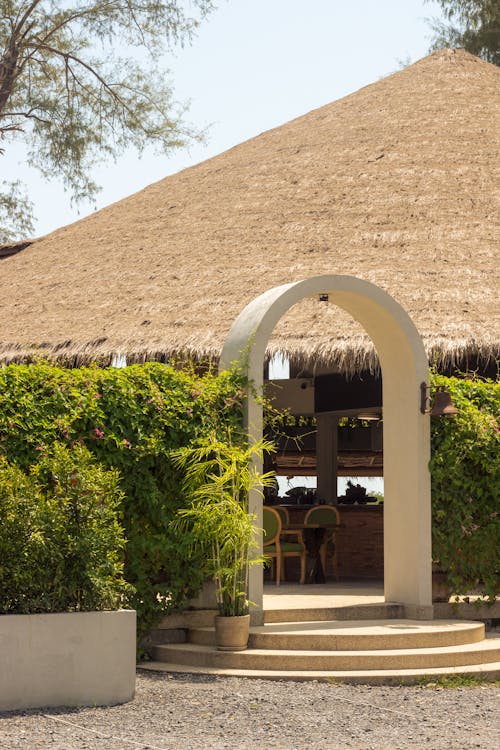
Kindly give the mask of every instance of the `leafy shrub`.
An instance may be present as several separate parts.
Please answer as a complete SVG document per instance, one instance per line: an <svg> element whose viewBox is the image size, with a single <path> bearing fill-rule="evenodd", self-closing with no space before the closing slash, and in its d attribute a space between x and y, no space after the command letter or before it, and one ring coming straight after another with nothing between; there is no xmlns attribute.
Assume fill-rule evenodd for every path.
<svg viewBox="0 0 500 750"><path fill-rule="evenodd" d="M122 497L118 487L118 473L100 467L87 449L78 445L70 449L56 443L50 452L45 453L27 476L17 467L0 458L0 613L17 613L58 612L116 609L129 589L122 576L125 539L117 516Z"/></svg>
<svg viewBox="0 0 500 750"><path fill-rule="evenodd" d="M448 378L436 374L433 379L434 385L445 385L460 413L452 419L437 419L432 421L432 457L430 466L432 481L432 510L433 556L447 573L454 594L467 594L474 589L484 597L493 600L500 592L500 513L498 505L500 494L500 383L491 380Z"/></svg>
<svg viewBox="0 0 500 750"><path fill-rule="evenodd" d="M10 365L0 369L0 452L27 473L43 451L60 441L68 445L84 444L103 467L117 469L120 475L120 487L123 493L122 518L127 540L124 575L136 590L130 603L138 612L138 631L144 632L165 612L182 605L198 592L207 575L203 554L192 555L192 541L188 533L173 534L169 526L178 509L186 506L178 474L170 459L170 451L190 444L194 439L213 430L222 437L230 426L236 436L241 428L241 401L244 382L242 375L235 371L217 376L209 372L203 375L157 363L130 366L122 369L89 367L70 370L50 364L43 363L28 365Z"/></svg>
<svg viewBox="0 0 500 750"><path fill-rule="evenodd" d="M42 590L42 571L37 562L44 554L44 538L40 528L39 509L41 498L39 489L31 478L26 476L18 467L9 464L5 458L0 457L0 613L19 612L29 612L32 603L36 602L37 592ZM35 612L39 608L35 603Z"/></svg>

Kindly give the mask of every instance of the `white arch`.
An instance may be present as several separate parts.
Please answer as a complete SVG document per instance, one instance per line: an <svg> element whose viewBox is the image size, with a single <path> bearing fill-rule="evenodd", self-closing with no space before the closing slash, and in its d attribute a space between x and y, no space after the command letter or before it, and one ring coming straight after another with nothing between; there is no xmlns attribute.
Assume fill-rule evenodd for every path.
<svg viewBox="0 0 500 750"><path fill-rule="evenodd" d="M347 311L369 334L377 350L383 375L384 442L384 586L385 600L405 604L408 617L432 617L431 572L431 514L429 462L430 454L430 428L429 417L420 413L420 383L429 381L428 363L421 338L409 316L393 298L377 286L352 276L323 275L269 289L248 304L236 319L226 339L221 356L219 370L226 369L231 363L244 360L250 378L259 393L262 389L265 351L271 334L278 320L295 304L305 298L328 293L330 301ZM262 434L262 406L250 395L247 401L246 421L250 441L258 440ZM251 571L249 597L257 606L253 620L261 622L263 587L261 572L254 567ZM250 510L257 515L257 524L262 527L262 501L258 494L250 498Z"/></svg>

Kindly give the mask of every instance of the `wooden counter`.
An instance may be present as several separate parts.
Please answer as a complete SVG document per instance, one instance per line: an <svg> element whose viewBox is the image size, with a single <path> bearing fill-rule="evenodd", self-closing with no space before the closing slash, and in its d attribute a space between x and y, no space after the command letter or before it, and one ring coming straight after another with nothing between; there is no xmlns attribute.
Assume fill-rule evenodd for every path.
<svg viewBox="0 0 500 750"><path fill-rule="evenodd" d="M382 580L384 571L383 558L383 505L359 505L341 505L337 506L339 512L341 524L336 533L339 578L374 579Z"/></svg>

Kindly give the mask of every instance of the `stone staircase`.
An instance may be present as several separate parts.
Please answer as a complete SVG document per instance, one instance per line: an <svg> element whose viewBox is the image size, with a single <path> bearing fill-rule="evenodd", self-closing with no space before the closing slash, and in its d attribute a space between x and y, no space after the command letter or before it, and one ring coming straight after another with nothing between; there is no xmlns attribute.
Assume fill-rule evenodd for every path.
<svg viewBox="0 0 500 750"><path fill-rule="evenodd" d="M164 643L158 636L152 648L152 662L141 664L142 668L158 671L230 675L268 679L325 680L379 684L413 683L426 678L436 679L449 674L476 675L488 680L500 679L500 637L496 634L486 638L483 622L452 620L412 620L404 617L404 609L400 604L388 604L316 609L266 610L264 626L251 627L248 650L239 652L222 652L215 649L214 630L210 624L215 613L207 613L205 618L198 616L189 627L182 629L184 642Z"/></svg>

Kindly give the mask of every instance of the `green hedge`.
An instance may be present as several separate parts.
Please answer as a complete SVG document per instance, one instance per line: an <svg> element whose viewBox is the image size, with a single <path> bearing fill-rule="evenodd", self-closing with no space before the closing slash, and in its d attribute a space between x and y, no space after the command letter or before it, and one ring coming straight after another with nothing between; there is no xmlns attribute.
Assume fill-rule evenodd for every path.
<svg viewBox="0 0 500 750"><path fill-rule="evenodd" d="M222 438L230 427L233 434L241 434L244 378L239 372L202 375L155 363L116 369L85 368L69 370L49 364L15 365L0 368L0 452L15 468L3 466L3 485L19 485L20 507L28 519L34 506L24 499L30 487L34 498L48 493L49 473L43 467L56 446L86 446L104 470L118 470L123 498L120 513L127 541L124 576L135 589L128 603L138 610L140 632L148 629L161 613L182 605L197 592L207 573L202 553L194 551L190 536L173 532L170 524L178 509L185 506L178 475L169 457L171 451L190 444L198 437L215 430ZM472 586L481 585L483 594L491 598L499 592L498 550L499 544L499 439L500 385L491 381L450 379L435 375L432 382L448 386L460 411L458 418L432 420L433 555L447 568L455 593L466 593ZM32 565L21 582L24 587L37 573Z"/></svg>
<svg viewBox="0 0 500 750"><path fill-rule="evenodd" d="M77 369L67 369L45 364L11 365L0 369L0 452L27 474L48 448L60 442L68 446L84 444L104 468L119 470L121 490L124 494L122 513L126 539L125 578L136 590L129 604L138 610L140 631L146 630L163 612L182 604L198 591L205 575L203 558L194 556L189 538L185 535L174 535L168 526L178 510L184 503L178 479L169 457L170 451L189 444L193 439L211 429L223 435L229 426L236 432L241 428L241 401L244 384L242 376L236 372L198 376L194 371L181 370L157 363L130 366L122 369L89 367Z"/></svg>
<svg viewBox="0 0 500 750"><path fill-rule="evenodd" d="M432 456L430 465L432 484L433 557L447 573L453 594L468 594L473 588L485 598L492 600L500 593L500 382L493 380L449 378L435 374L432 379L433 385L445 385L460 413L452 418L432 419Z"/></svg>

